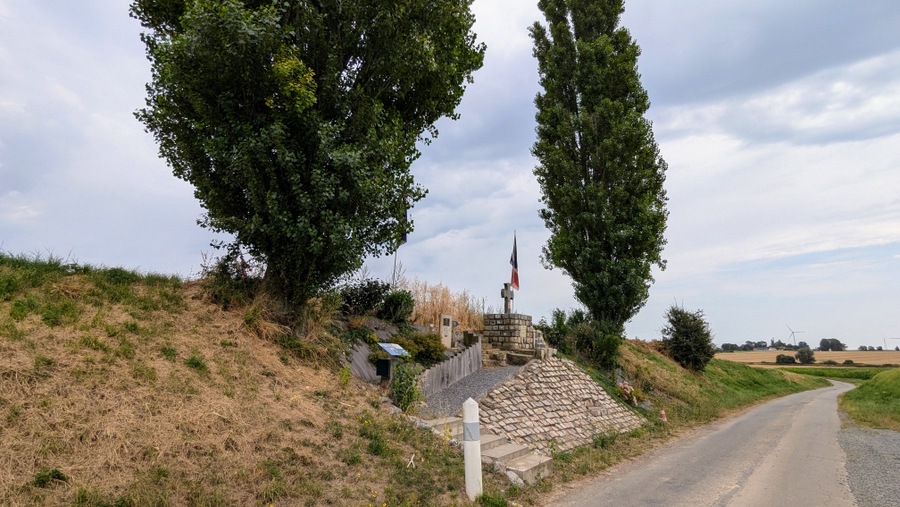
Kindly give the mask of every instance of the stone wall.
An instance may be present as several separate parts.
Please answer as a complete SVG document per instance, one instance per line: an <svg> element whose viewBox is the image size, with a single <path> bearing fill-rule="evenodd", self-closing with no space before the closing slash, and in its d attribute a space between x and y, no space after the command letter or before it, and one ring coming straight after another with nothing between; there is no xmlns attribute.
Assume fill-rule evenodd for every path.
<svg viewBox="0 0 900 507"><path fill-rule="evenodd" d="M483 337L486 342L504 350L521 349L534 349L534 330L532 326L532 316L520 314L485 314L484 319L484 326Z"/></svg>
<svg viewBox="0 0 900 507"><path fill-rule="evenodd" d="M479 401L481 422L487 429L508 435L514 442L531 447L538 452L549 455L552 449L563 451L591 443L594 435L599 434L627 432L642 425L644 420L614 400L595 382L570 361L558 359L548 359L529 363L515 376L496 387Z"/></svg>

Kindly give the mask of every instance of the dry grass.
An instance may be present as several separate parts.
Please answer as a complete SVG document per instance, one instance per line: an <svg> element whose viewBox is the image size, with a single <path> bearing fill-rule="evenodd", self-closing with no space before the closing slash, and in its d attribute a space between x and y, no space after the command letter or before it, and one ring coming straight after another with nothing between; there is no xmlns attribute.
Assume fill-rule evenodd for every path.
<svg viewBox="0 0 900 507"><path fill-rule="evenodd" d="M452 293L450 289L442 284L430 284L426 281L416 278L411 281L404 278L400 281L399 285L402 289L410 291L415 302L415 310L411 320L415 323L425 326L434 325L436 329L442 314L450 314L459 324L458 330L482 329L483 325L483 303L466 291Z"/></svg>
<svg viewBox="0 0 900 507"><path fill-rule="evenodd" d="M380 403L381 389L354 381L344 388L330 369L305 366L269 339L283 331L271 327L260 309L255 322L247 317L254 307L226 312L205 300L197 283L179 288L178 306L129 306L118 303L78 301L92 292L89 284L79 278L63 278L50 289L80 309L68 324L48 326L36 312L16 320L9 315L20 295L0 301L0 459L0 505L269 505L366 505L370 504L409 505L470 505L464 498L464 479L445 470L462 470L460 455L413 425L393 417ZM417 471L397 472L410 454L415 452L420 465ZM66 480L34 481L49 471L58 471ZM379 446L373 453L371 441L381 434ZM377 434L365 427L381 428Z"/></svg>
<svg viewBox="0 0 900 507"><path fill-rule="evenodd" d="M855 364L876 365L900 365L900 351L814 351L817 367L827 360L833 360L840 365L846 360L852 360ZM717 353L715 357L719 359L751 364L764 362L773 363L778 354L794 355L795 351L751 351L749 352Z"/></svg>

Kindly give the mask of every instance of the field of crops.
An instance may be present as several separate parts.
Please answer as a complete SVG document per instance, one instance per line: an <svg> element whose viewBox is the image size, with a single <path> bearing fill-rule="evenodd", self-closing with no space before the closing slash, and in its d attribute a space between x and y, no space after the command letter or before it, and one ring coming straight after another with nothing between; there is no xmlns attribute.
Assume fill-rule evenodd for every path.
<svg viewBox="0 0 900 507"><path fill-rule="evenodd" d="M855 364L878 365L900 365L900 351L815 351L816 364L821 365L824 361L833 360L840 365L846 360L852 360ZM750 364L769 363L775 363L775 359L778 354L794 355L794 351L760 351L742 352L718 353L715 357L720 359Z"/></svg>

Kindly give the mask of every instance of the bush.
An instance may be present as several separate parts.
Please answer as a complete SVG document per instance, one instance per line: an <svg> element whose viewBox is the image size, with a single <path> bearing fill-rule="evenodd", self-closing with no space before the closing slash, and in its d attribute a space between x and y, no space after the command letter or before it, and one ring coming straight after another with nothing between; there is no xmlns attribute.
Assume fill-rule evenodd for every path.
<svg viewBox="0 0 900 507"><path fill-rule="evenodd" d="M669 356L684 367L693 371L702 371L715 354L715 347L712 341L712 334L701 310L691 312L673 305L666 314L667 324L662 331L664 345Z"/></svg>
<svg viewBox="0 0 900 507"><path fill-rule="evenodd" d="M822 363L824 365L829 365L834 366L838 364L837 361L828 359L830 360L827 360Z"/></svg>
<svg viewBox="0 0 900 507"><path fill-rule="evenodd" d="M815 363L814 353L809 347L803 347L799 349L796 355L797 361L801 364L810 364Z"/></svg>
<svg viewBox="0 0 900 507"><path fill-rule="evenodd" d="M372 279L359 279L349 282L340 288L340 293L342 300L342 310L345 314L352 315L363 315L374 311L380 307L384 301L386 296L390 290L390 284Z"/></svg>
<svg viewBox="0 0 900 507"><path fill-rule="evenodd" d="M393 342L399 345L410 354L413 360L427 367L440 362L444 360L444 353L446 350L437 334L418 333L414 333L408 336L398 335L393 338Z"/></svg>
<svg viewBox="0 0 900 507"><path fill-rule="evenodd" d="M400 360L396 364L392 377L390 387L390 398L399 408L405 412L409 411L422 397L422 394L418 384L419 380L419 376L422 370L420 366L409 360Z"/></svg>
<svg viewBox="0 0 900 507"><path fill-rule="evenodd" d="M393 291L385 297L378 314L379 318L395 323L403 323L408 321L414 311L415 305L411 292L405 290Z"/></svg>
<svg viewBox="0 0 900 507"><path fill-rule="evenodd" d="M851 359L847 359L841 364L846 365L853 365L856 363Z"/></svg>
<svg viewBox="0 0 900 507"><path fill-rule="evenodd" d="M783 354L778 354L775 360L776 364L796 364L796 361L794 357L789 355Z"/></svg>
<svg viewBox="0 0 900 507"><path fill-rule="evenodd" d="M227 310L233 307L242 307L254 300L261 288L265 266L263 262L244 252L238 243L233 243L228 245L218 244L213 246L225 250L225 254L218 258L211 259L205 258L201 266L201 275L204 289L212 301Z"/></svg>
<svg viewBox="0 0 900 507"><path fill-rule="evenodd" d="M619 348L623 340L616 334L603 331L595 321L578 323L572 327L572 338L576 351L588 360L600 368L608 370L615 368L618 362Z"/></svg>

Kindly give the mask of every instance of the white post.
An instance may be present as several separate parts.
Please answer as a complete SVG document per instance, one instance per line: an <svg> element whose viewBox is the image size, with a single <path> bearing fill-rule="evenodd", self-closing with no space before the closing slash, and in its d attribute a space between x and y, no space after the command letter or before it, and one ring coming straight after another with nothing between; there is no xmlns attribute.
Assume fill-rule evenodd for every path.
<svg viewBox="0 0 900 507"><path fill-rule="evenodd" d="M477 402L470 398L463 403L463 430L466 494L472 502L483 493L482 480L482 473L479 420L479 408Z"/></svg>

